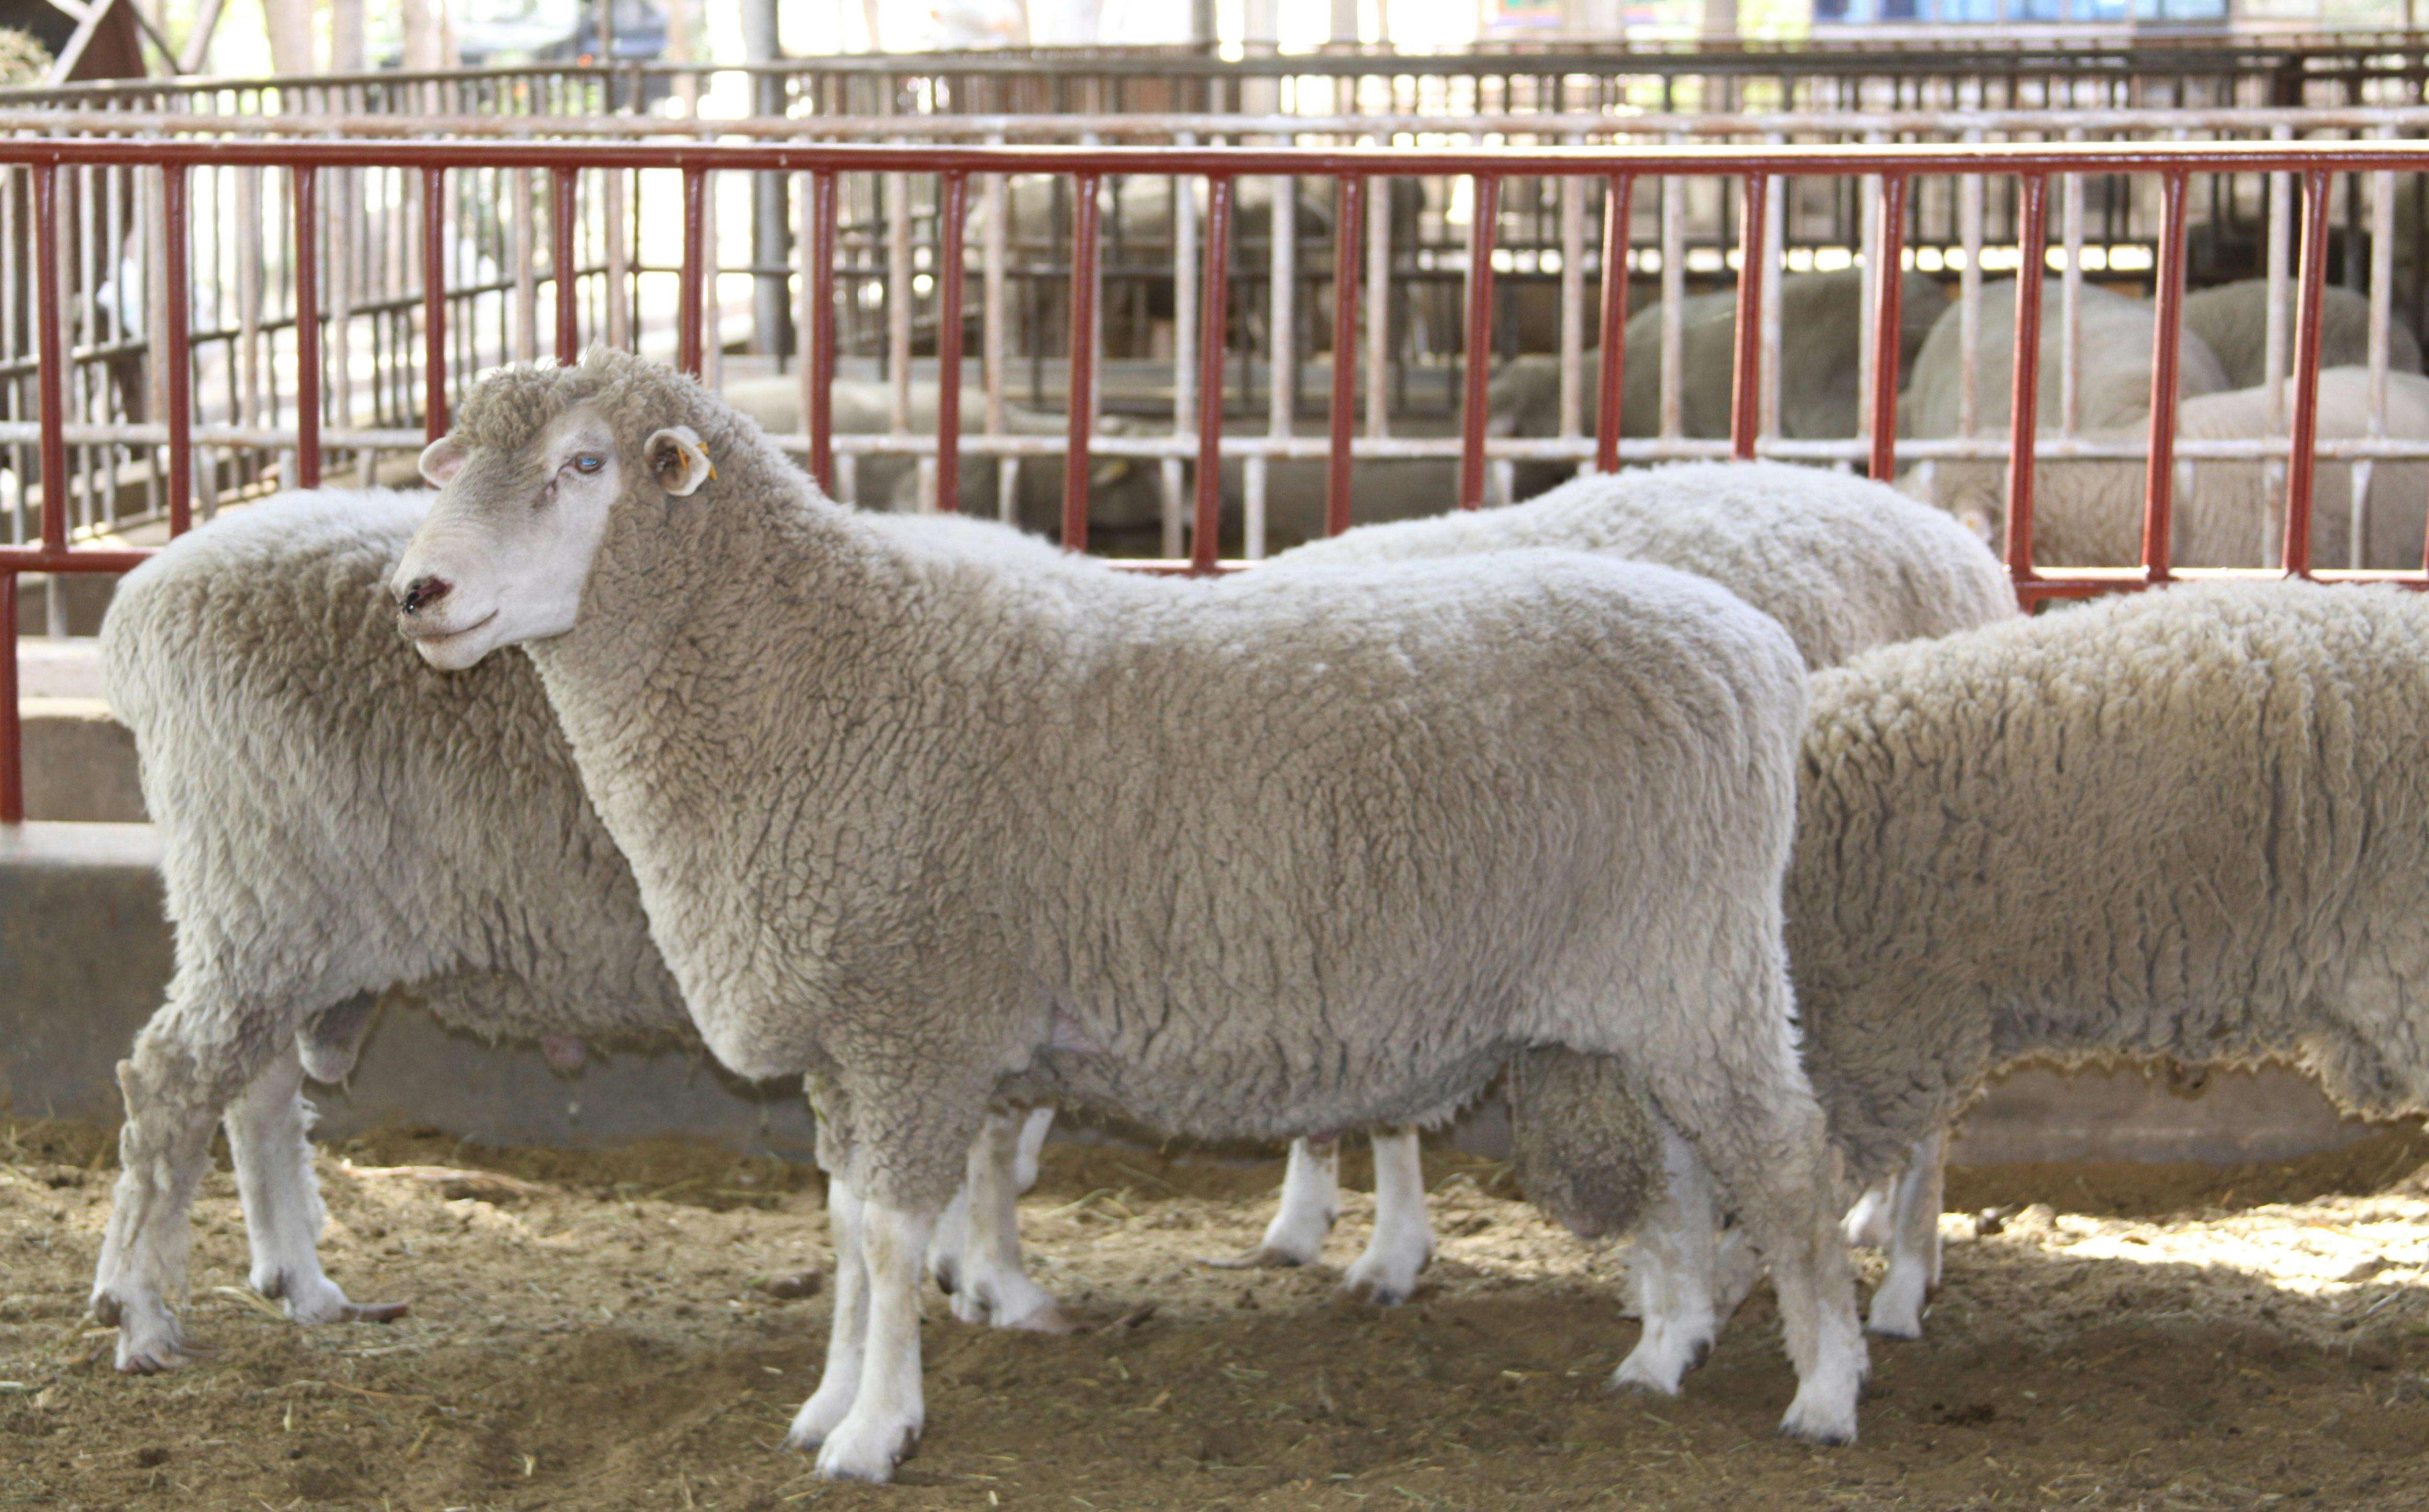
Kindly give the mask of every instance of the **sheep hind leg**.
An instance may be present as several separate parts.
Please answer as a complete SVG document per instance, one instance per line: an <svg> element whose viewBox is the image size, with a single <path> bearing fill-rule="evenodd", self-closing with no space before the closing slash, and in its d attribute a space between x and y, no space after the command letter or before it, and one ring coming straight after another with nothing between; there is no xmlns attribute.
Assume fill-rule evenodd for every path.
<svg viewBox="0 0 2429 1512"><path fill-rule="evenodd" d="M185 1339L174 1304L187 1289L191 1200L208 1165L211 1134L221 1116L270 1058L291 1041L293 1015L232 1007L233 996L180 985L116 1069L126 1115L120 1133L121 1173L115 1185L89 1304L97 1322L118 1328L114 1365L124 1373L151 1373L179 1366L193 1350Z"/></svg>
<svg viewBox="0 0 2429 1512"><path fill-rule="evenodd" d="M325 1215L312 1169L308 1109L302 1097L303 1069L296 1045L289 1043L227 1111L225 1121L252 1256L250 1283L264 1297L281 1301L289 1317L301 1324L339 1321L388 1322L406 1313L404 1304L355 1304L323 1273L316 1250Z"/></svg>
<svg viewBox="0 0 2429 1512"><path fill-rule="evenodd" d="M1868 1368L1851 1272L1839 1222L1843 1208L1822 1114L1801 1072L1782 1011L1777 1034L1758 1034L1724 1041L1727 1066L1704 1069L1694 1080L1656 1087L1656 1096L1694 1145L1705 1165L1728 1185L1750 1244L1774 1279L1789 1354L1800 1385L1780 1427L1787 1436L1827 1444L1850 1443L1856 1436L1857 1404Z"/></svg>
<svg viewBox="0 0 2429 1512"><path fill-rule="evenodd" d="M1019 1156L1026 1131L1026 1114L990 1111L968 1156L965 1185L954 1202L963 1211L967 1238L951 1306L956 1318L967 1322L989 1321L997 1328L1059 1333L1072 1328L1052 1296L1026 1274L1020 1253L1016 1202L1019 1191Z"/></svg>
<svg viewBox="0 0 2429 1512"><path fill-rule="evenodd" d="M1413 1293L1418 1276L1433 1258L1434 1245L1427 1210L1419 1138L1414 1127L1377 1129L1372 1136L1376 1189L1375 1227L1369 1244L1345 1274L1344 1289L1383 1305L1396 1304Z"/></svg>
<svg viewBox="0 0 2429 1512"><path fill-rule="evenodd" d="M1642 1328L1638 1343L1612 1376L1611 1387L1676 1396L1685 1373L1708 1353L1716 1338L1719 1315L1710 1288L1719 1271L1719 1212L1709 1172L1677 1130L1657 1113L1654 1117L1662 1150L1664 1188L1641 1224L1628 1271Z"/></svg>
<svg viewBox="0 0 2429 1512"><path fill-rule="evenodd" d="M1921 1337L1924 1306L1930 1290L1938 1284L1941 1254L1939 1217L1943 1202L1945 1135L1937 1131L1916 1143L1903 1171L1892 1185L1888 1271L1874 1296L1868 1317L1869 1331L1886 1337L1912 1338Z"/></svg>
<svg viewBox="0 0 2429 1512"><path fill-rule="evenodd" d="M1375 1132L1375 1234L1341 1281L1345 1289L1388 1306L1409 1299L1419 1272L1433 1263L1433 1226L1426 1219L1426 1166L1413 1128L1378 1128Z"/></svg>
<svg viewBox="0 0 2429 1512"><path fill-rule="evenodd" d="M859 1202L858 1242L867 1297L858 1387L844 1417L823 1437L816 1469L821 1478L885 1482L917 1437L924 1424L919 1303L919 1266L936 1211L900 1206L869 1197Z"/></svg>
<svg viewBox="0 0 2429 1512"><path fill-rule="evenodd" d="M1314 1263L1320 1255L1323 1244L1336 1220L1339 1206L1338 1138L1295 1139L1290 1149L1279 1208L1257 1247L1238 1256L1206 1262L1228 1269L1288 1267Z"/></svg>

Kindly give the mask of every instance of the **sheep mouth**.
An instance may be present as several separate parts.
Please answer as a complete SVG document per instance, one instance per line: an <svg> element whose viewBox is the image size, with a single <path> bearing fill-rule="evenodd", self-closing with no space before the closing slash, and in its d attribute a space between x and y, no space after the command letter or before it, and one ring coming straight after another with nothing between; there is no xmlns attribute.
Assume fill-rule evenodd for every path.
<svg viewBox="0 0 2429 1512"><path fill-rule="evenodd" d="M431 630L415 627L406 627L405 634L419 646L426 649L436 647L469 635L486 626L496 619L500 611L494 608L473 623L451 630Z"/></svg>

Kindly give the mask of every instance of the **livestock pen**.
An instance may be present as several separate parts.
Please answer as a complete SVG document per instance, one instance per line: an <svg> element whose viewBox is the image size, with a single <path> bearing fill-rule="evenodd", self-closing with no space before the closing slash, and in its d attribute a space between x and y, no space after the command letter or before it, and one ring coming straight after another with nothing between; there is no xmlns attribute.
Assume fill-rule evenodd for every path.
<svg viewBox="0 0 2429 1512"><path fill-rule="evenodd" d="M849 175L931 175L940 208L934 273L936 434L878 439L934 463L937 505L951 507L964 454L1063 456L1062 540L1086 548L1091 457L1128 456L1193 464L1188 556L1163 560L1165 570L1217 570L1223 458L1232 456L1323 459L1327 533L1347 526L1352 472L1362 458L1431 455L1457 458L1455 505L1478 507L1495 457L1544 457L1598 466L1704 452L1861 463L1875 477L1895 477L1901 458L2004 452L2010 463L2008 557L2026 602L2168 580L2174 466L2180 456L2285 458L2285 571L2307 574L2318 412L2319 343L2335 175L2371 177L2381 227L2393 217L2392 175L2429 169L2429 150L2402 141L1582 147L1479 150L978 145L122 139L92 137L8 140L0 154L28 183L39 416L28 424L40 478L69 478L71 444L152 448L169 532L191 523L200 445L291 447L295 483L317 484L329 448L408 448L444 432L450 390L475 363L450 329L449 217L420 218L419 426L366 431L323 427L329 357L320 341L291 342L291 429L196 428L192 390L189 180L200 171L276 170L288 181L295 227L290 332L324 329L320 198L325 179L354 168L415 178L425 205L447 205L451 178L514 173L545 176L551 270L576 268L573 241L585 174L670 174L682 207L671 355L694 374L709 362L710 205L719 174L801 174L807 182L799 291L809 359L800 367L806 460L832 487L838 445L828 405L836 365L838 185ZM1429 441L1357 435L1357 366L1330 363L1326 436L1227 436L1223 392L1233 288L1228 258L1237 186L1255 177L1331 181L1339 208L1331 285L1332 351L1355 350L1365 270L1356 232L1386 197L1373 186L1408 174L1462 180L1469 196L1462 350L1493 350L1499 195L1507 182L1547 178L1602 189L1597 411L1589 436L1488 440L1485 362L1460 366L1457 437ZM1901 442L1897 431L1899 305L1909 194L1938 178L2003 179L2018 195L2013 267L2048 266L2050 190L2095 174L2156 182L2161 208L2142 557L2139 567L2037 569L2030 550L2035 455L2099 449L2039 432L2041 280L2017 281L2012 410L2005 447L1969 440ZM2301 184L2299 269L2282 278L2294 293L2287 439L2177 444L2173 428L2189 184L2195 174L2279 175ZM1628 355L1620 280L1630 262L1639 182L1732 181L1736 318L1730 434L1724 444L1622 439L1619 409ZM1052 174L1075 185L1067 307L1066 433L1060 440L962 434L968 224L976 185L1016 174ZM1779 187L1790 178L1877 181L1862 264L1871 286L1862 434L1844 443L1780 440L1763 360L1767 291L1776 287ZM1196 344L1174 361L1176 433L1166 437L1096 434L1099 189L1110 176L1151 174L1204 178L1206 231L1196 277ZM136 169L151 177L149 234L158 248L160 423L89 428L69 424L59 209L63 176L97 168ZM73 540L68 509L42 507L37 537L0 550L0 619L11 639L0 697L0 820L23 817L14 675L18 574L124 572L142 551ZM547 325L537 321L539 277L523 262L519 342L568 358L602 332L553 276ZM2371 459L2429 457L2429 444L2364 438L2330 445L2328 455ZM2071 218L2058 258L2070 296L2083 261ZM1970 217L1965 270L1976 278L1991 247ZM1571 309L1581 309L1582 256L1561 262ZM890 369L899 394L909 372L898 317ZM1573 315L1562 335L1563 360L1578 361L1582 337ZM2384 270L2395 238L2381 235L2372 253ZM2388 279L2372 282L2382 329Z"/></svg>

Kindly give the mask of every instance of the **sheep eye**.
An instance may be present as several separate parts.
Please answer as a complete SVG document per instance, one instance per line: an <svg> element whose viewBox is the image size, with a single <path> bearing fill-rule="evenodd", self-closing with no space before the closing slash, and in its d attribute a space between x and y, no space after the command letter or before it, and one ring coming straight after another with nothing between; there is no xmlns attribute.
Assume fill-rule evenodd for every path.
<svg viewBox="0 0 2429 1512"><path fill-rule="evenodd" d="M580 454L573 457L570 464L574 470L586 475L598 474L603 467L605 458L596 454Z"/></svg>

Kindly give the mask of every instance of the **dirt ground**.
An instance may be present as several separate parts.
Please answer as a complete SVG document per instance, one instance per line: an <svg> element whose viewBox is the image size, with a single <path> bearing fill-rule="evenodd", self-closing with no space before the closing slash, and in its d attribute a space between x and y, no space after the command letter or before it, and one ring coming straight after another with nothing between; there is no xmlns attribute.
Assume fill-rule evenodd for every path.
<svg viewBox="0 0 2429 1512"><path fill-rule="evenodd" d="M1248 1246L1269 1214L1280 1165L1239 1169L1060 1143L1022 1214L1038 1277L1094 1324L1066 1338L1002 1334L956 1323L936 1301L927 1325L928 1434L894 1488L822 1486L779 1438L817 1373L827 1316L825 1235L814 1172L675 1144L603 1155L484 1150L400 1134L325 1152L328 1268L355 1299L410 1302L401 1322L297 1330L242 1288L246 1254L231 1178L213 1175L199 1205L190 1329L213 1354L171 1376L118 1378L83 1303L107 1199L109 1147L91 1128L0 1124L0 1507L371 1509L1196 1508L1803 1507L2424 1508L2429 1494L2429 1138L2400 1131L2330 1156L2260 1168L2004 1167L1953 1174L1946 1281L1920 1343L1877 1343L1859 1446L1819 1453L1774 1437L1792 1387L1767 1289L1758 1291L1677 1401L1609 1394L1603 1384L1637 1332L1616 1310L1620 1251L1581 1246L1511 1199L1499 1167L1448 1156L1429 1168L1443 1251L1416 1301L1392 1311L1336 1300L1332 1271L1233 1272L1199 1263ZM1327 1259L1354 1257L1371 1208L1353 1195Z"/></svg>

